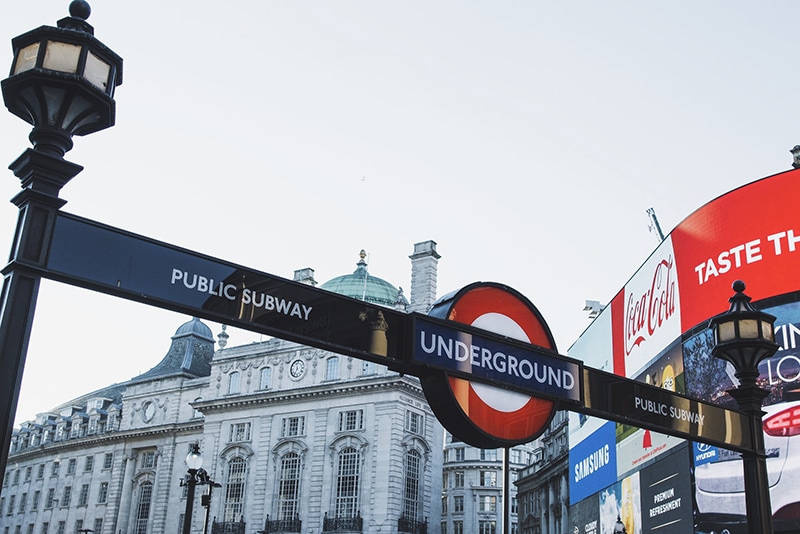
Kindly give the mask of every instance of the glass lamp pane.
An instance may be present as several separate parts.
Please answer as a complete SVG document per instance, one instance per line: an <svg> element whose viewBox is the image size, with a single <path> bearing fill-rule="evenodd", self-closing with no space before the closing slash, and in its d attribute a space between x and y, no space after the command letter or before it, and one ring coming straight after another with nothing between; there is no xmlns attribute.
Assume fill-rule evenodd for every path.
<svg viewBox="0 0 800 534"><path fill-rule="evenodd" d="M37 42L25 47L19 50L15 66L14 73L15 74L29 70L35 67L39 49L39 43Z"/></svg>
<svg viewBox="0 0 800 534"><path fill-rule="evenodd" d="M203 460L202 455L198 453L193 452L186 455L186 463L188 468L196 470L202 468Z"/></svg>
<svg viewBox="0 0 800 534"><path fill-rule="evenodd" d="M759 336L758 319L744 319L739 321L740 337L743 339L757 339Z"/></svg>
<svg viewBox="0 0 800 534"><path fill-rule="evenodd" d="M84 72L84 78L104 92L107 92L108 80L111 66L90 51L87 56Z"/></svg>
<svg viewBox="0 0 800 534"><path fill-rule="evenodd" d="M726 322L718 323L718 342L726 342L731 340L735 338L734 321L730 321Z"/></svg>
<svg viewBox="0 0 800 534"><path fill-rule="evenodd" d="M47 44L43 63L43 67L47 69L68 73L76 73L81 50L81 46L55 41L48 41Z"/></svg>
<svg viewBox="0 0 800 534"><path fill-rule="evenodd" d="M774 342L774 337L773 326L771 323L764 321L762 324L762 337L770 341Z"/></svg>

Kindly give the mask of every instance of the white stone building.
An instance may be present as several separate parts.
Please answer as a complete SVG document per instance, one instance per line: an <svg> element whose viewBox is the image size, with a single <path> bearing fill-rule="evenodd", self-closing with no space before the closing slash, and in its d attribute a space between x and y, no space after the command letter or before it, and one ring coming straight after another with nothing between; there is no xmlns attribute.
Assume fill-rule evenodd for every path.
<svg viewBox="0 0 800 534"><path fill-rule="evenodd" d="M432 414L416 378L397 374L379 365L277 339L238 347L227 347L227 333L220 333L217 351L211 329L195 318L178 328L163 359L150 370L126 382L93 392L38 415L15 430L0 500L0 533L5 534L153 534L182 532L187 505L186 488L179 483L188 471L184 460L192 445L198 442L208 477L221 486L198 485L190 532L250 533L263 532L439 533L443 429ZM437 254L434 241L414 245L410 304L396 287L368 273L362 256L354 273L333 279L321 287L394 308L427 310L435 299ZM312 269L297 270L294 279L314 284ZM200 496L213 488L207 508Z"/></svg>
<svg viewBox="0 0 800 534"><path fill-rule="evenodd" d="M457 439L447 431L442 474L442 510L440 530L444 534L498 534L502 532L504 510L508 509L507 532L514 534L518 532L518 512L516 479L519 472L532 462L536 443L518 445L510 448L507 466L504 458L506 449L482 449L473 447ZM509 488L507 506L504 500L504 470L508 471Z"/></svg>

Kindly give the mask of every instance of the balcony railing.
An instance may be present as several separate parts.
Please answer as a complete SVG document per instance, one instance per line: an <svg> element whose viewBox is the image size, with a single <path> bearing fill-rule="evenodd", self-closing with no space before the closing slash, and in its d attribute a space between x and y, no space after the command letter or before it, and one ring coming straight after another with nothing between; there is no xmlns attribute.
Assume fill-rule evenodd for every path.
<svg viewBox="0 0 800 534"><path fill-rule="evenodd" d="M363 520L358 511L354 517L343 517L329 518L326 511L323 520L323 532L362 532L363 524Z"/></svg>
<svg viewBox="0 0 800 534"><path fill-rule="evenodd" d="M211 530L212 534L246 534L246 523L243 518L238 522L217 522L214 517Z"/></svg>
<svg viewBox="0 0 800 534"><path fill-rule="evenodd" d="M301 532L302 522L297 515L294 519L271 520L267 514L264 530L260 532L264 534L289 533L297 533Z"/></svg>
<svg viewBox="0 0 800 534"><path fill-rule="evenodd" d="M425 521L420 521L400 516L398 520L398 532L414 534L427 534L427 517Z"/></svg>

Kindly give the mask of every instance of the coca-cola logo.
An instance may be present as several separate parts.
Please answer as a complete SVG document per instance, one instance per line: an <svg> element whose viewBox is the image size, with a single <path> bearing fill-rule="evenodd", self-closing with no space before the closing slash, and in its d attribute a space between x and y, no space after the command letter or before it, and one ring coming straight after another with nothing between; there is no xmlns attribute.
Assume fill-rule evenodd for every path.
<svg viewBox="0 0 800 534"><path fill-rule="evenodd" d="M628 294L625 312L625 343L626 357L635 348L652 336L675 313L675 301L676 289L673 257L670 255L667 259L663 259L656 265L650 286L644 293L638 296L633 293Z"/></svg>

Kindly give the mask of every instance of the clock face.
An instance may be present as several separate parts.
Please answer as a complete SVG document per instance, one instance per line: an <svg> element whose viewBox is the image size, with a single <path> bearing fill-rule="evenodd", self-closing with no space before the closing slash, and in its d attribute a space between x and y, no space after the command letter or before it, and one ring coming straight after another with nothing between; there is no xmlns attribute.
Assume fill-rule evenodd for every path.
<svg viewBox="0 0 800 534"><path fill-rule="evenodd" d="M143 418L147 423L152 419L155 413L155 405L151 402L146 402L143 408Z"/></svg>
<svg viewBox="0 0 800 534"><path fill-rule="evenodd" d="M290 373L291 377L296 379L301 377L305 371L305 362L299 359L292 362L290 366Z"/></svg>

